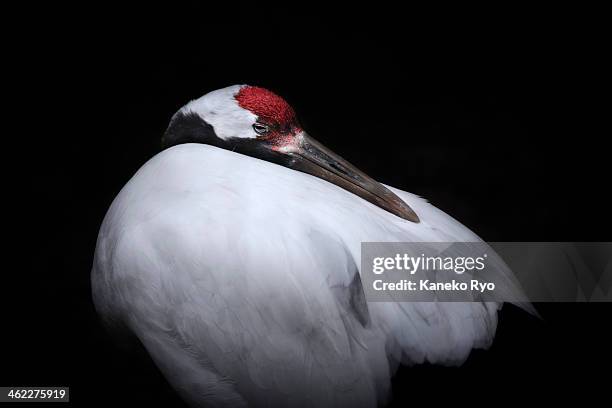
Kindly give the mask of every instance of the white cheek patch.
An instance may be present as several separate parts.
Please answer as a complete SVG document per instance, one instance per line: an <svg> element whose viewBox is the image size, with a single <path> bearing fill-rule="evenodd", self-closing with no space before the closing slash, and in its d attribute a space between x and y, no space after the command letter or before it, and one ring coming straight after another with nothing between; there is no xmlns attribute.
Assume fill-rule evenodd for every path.
<svg viewBox="0 0 612 408"><path fill-rule="evenodd" d="M251 112L240 107L233 96L245 85L235 85L229 87L213 91L197 99L190 102L181 109L182 112L193 112L197 114L213 127L218 137L224 140L232 138L256 138L257 136L252 127L258 117Z"/></svg>

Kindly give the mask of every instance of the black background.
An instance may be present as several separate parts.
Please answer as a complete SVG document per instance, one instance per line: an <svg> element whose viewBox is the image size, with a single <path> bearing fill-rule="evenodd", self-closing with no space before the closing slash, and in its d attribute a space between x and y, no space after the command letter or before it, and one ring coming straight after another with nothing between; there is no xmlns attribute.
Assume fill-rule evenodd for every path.
<svg viewBox="0 0 612 408"><path fill-rule="evenodd" d="M22 65L9 79L20 87L20 99L5 138L19 143L5 151L5 164L9 164L7 199L16 208L6 213L5 224L14 228L4 273L17 281L3 286L1 385L70 385L73 404L91 406L123 399L131 403L182 404L145 356L118 349L99 324L91 302L89 276L97 230L113 198L136 170L159 150L159 141L172 114L186 102L214 89L240 83L264 86L285 97L294 107L306 131L381 182L422 195L489 241L610 241L608 191L609 130L599 127L605 94L598 76L604 54L597 11L525 8L421 9L366 9L310 10L305 6L279 9L233 4L215 12L205 4L188 3L183 5L134 7L38 10L24 15L34 34L28 39L16 32L11 41ZM418 401L483 403L584 400L609 394L610 344L610 304L540 304L541 321L507 305L501 313L497 339L489 351L476 351L462 368L418 367L401 369L393 383L396 405Z"/></svg>

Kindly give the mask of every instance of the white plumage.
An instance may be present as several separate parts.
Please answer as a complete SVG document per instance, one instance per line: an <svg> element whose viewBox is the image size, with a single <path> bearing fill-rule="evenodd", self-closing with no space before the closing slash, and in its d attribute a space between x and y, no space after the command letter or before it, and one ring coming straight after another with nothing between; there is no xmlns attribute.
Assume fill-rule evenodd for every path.
<svg viewBox="0 0 612 408"><path fill-rule="evenodd" d="M498 303L365 303L355 291L359 287L360 243L366 241L420 242L479 241L478 237L460 223L415 195L390 188L420 216L420 224L404 220L324 180L265 161L203 144L183 144L164 151L145 164L123 189L113 203L100 229L92 275L94 301L99 312L109 324L126 328L139 338L173 386L191 405L314 406L376 406L385 402L390 390L390 378L399 362L462 363L472 349L489 346L496 328Z"/></svg>

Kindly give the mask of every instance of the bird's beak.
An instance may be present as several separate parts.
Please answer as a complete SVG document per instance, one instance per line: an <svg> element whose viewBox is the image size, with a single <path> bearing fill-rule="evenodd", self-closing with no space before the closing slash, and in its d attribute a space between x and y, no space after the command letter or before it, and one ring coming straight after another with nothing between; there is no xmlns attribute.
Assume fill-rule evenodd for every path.
<svg viewBox="0 0 612 408"><path fill-rule="evenodd" d="M293 157L290 167L323 179L359 196L377 206L402 218L417 223L421 221L415 212L402 200L398 196L382 185L324 146L303 131L296 135L293 143L284 147L283 152Z"/></svg>

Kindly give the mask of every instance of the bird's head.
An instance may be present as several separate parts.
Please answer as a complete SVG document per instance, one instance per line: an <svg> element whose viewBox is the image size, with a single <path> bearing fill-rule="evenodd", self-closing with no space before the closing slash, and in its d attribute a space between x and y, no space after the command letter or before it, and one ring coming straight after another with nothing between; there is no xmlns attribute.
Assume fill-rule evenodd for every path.
<svg viewBox="0 0 612 408"><path fill-rule="evenodd" d="M188 103L174 115L164 135L162 142L164 148L184 143L203 143L240 153L271 162L318 177L336 185L404 219L415 222L420 222L418 216L407 204L391 191L365 174L309 136L301 127L293 109L284 99L270 91L259 87L243 85L236 85L214 91Z"/></svg>

